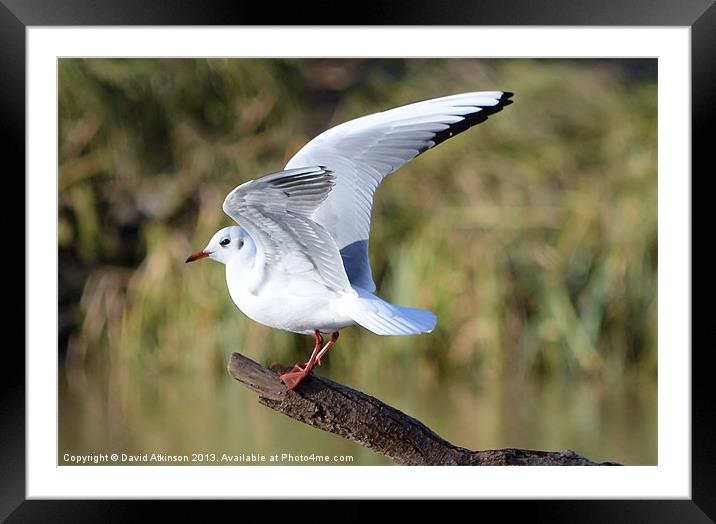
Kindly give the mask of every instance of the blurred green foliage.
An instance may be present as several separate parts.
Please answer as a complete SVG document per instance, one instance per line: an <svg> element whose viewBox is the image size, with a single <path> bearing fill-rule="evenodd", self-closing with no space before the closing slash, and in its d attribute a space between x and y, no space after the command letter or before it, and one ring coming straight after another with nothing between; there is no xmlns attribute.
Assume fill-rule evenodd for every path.
<svg viewBox="0 0 716 524"><path fill-rule="evenodd" d="M422 387L441 387L448 383L493 384L506 379L580 381L603 386L630 378L656 385L657 365L657 91L654 62L594 60L347 59L343 60L173 59L62 59L59 63L59 243L60 357L68 391L83 392L89 375L101 377L103 396L114 398L123 417L136 400L136 383L180 375L187 387L225 387L227 354L236 349L263 363L304 361L311 346L308 338L272 330L248 320L231 303L222 266L208 262L185 267L186 255L203 247L214 232L232 221L220 210L224 196L240 183L280 169L302 145L326 128L349 119L418 100L472 90L515 91L513 106L422 156L385 181L376 195L370 253L379 295L396 304L433 310L440 320L433 335L416 337L379 337L357 327L346 332L321 370L379 396L383 382L419 381ZM639 415L655 422L655 400Z"/></svg>

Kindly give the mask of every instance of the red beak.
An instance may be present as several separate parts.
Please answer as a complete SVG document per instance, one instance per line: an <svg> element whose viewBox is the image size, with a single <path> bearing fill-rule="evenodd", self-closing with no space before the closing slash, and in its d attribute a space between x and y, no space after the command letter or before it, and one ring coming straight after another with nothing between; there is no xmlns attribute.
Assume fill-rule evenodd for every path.
<svg viewBox="0 0 716 524"><path fill-rule="evenodd" d="M194 261L205 258L212 254L212 252L201 251L191 255L186 259L185 263L193 262Z"/></svg>

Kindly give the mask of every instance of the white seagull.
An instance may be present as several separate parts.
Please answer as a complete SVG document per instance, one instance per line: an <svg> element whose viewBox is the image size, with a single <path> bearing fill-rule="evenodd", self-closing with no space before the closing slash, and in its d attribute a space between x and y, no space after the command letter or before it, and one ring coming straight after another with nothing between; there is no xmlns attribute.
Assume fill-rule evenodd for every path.
<svg viewBox="0 0 716 524"><path fill-rule="evenodd" d="M383 179L425 151L478 123L510 104L512 93L493 91L464 93L419 102L352 120L327 130L309 142L289 161L284 170L242 184L229 193L223 204L223 211L241 225L223 228L215 234L204 249L188 257L186 263L206 257L225 264L227 284L232 300L241 311L255 321L273 328L315 336L315 347L307 363L297 365L280 378L290 391L311 373L338 338L339 330L357 324L379 335L412 335L431 332L438 321L432 312L393 305L376 296L368 254L371 213L374 192ZM322 333L333 333L324 347Z"/></svg>

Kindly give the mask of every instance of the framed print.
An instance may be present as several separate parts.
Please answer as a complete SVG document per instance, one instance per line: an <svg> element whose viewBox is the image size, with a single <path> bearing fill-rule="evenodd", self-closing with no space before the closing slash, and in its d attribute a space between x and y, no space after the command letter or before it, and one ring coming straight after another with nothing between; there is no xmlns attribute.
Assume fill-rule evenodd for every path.
<svg viewBox="0 0 716 524"><path fill-rule="evenodd" d="M714 515L712 421L701 354L691 351L691 172L704 162L714 83L707 73L713 57L716 12L709 2L666 7L631 1L612 8L585 2L539 10L523 5L436 7L385 5L378 21L364 12L350 25L287 25L255 5L250 13L219 3L210 11L180 1L174 8L112 10L75 3L7 2L1 7L6 77L2 100L9 150L25 176L26 356L7 382L3 463L7 485L3 515L20 521L72 515L77 504L96 514L134 512L131 502L90 503L63 499L530 499L550 521L587 513L613 519L625 511L651 519L703 520Z"/></svg>

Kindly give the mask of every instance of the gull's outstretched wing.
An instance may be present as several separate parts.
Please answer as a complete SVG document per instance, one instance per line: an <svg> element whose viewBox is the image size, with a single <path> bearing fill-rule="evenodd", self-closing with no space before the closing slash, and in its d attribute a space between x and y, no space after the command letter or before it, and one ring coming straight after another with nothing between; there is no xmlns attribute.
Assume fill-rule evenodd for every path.
<svg viewBox="0 0 716 524"><path fill-rule="evenodd" d="M481 122L511 103L512 92L475 92L454 95L416 103L356 119L331 128L309 142L288 162L286 169L315 165L325 166L333 172L335 187L309 216L317 223L323 226L333 237L340 251L349 280L352 284L371 292L375 290L368 257L368 244L373 195L377 187L385 176L395 171L423 152Z"/></svg>
<svg viewBox="0 0 716 524"><path fill-rule="evenodd" d="M299 275L325 285L327 289L338 292L351 290L336 243L326 229L309 217L326 198L334 185L334 177L329 170L320 166L312 166L275 173L240 185L227 196L223 204L223 210L249 232L257 247L256 264L265 277L276 274Z"/></svg>

